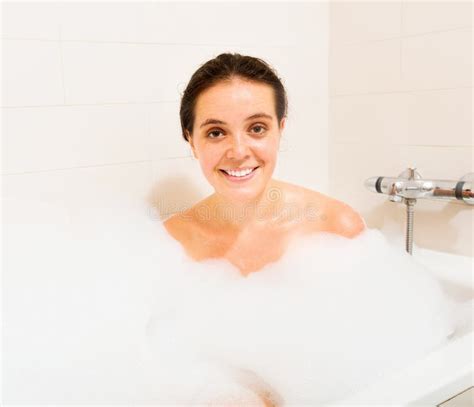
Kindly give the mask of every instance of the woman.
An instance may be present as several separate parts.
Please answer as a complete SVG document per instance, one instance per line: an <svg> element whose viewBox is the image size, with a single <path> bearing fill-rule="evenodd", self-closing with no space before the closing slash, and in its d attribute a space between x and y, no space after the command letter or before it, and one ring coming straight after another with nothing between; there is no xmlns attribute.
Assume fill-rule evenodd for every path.
<svg viewBox="0 0 474 407"><path fill-rule="evenodd" d="M181 243L188 255L197 261L212 258L225 258L238 268L243 275L260 270L268 263L277 261L284 253L290 239L317 232L329 232L352 238L365 229L365 223L359 214L346 204L321 193L272 178L277 159L281 135L284 128L287 112L287 101L286 92L280 80L272 69L262 59L236 54L224 53L202 65L193 75L182 97L180 113L183 138L190 144L194 157L198 158L202 171L216 192L185 211L172 216L163 223L170 235Z"/></svg>

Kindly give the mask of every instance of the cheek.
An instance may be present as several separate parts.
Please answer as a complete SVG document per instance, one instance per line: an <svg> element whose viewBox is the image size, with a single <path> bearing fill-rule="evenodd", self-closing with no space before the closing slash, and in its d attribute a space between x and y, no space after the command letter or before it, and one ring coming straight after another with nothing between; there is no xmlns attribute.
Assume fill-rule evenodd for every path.
<svg viewBox="0 0 474 407"><path fill-rule="evenodd" d="M204 153L205 154L201 153L201 158L200 160L201 166L204 171L204 172L209 173L213 171L218 167L219 163L221 160L220 156L217 151L209 150Z"/></svg>
<svg viewBox="0 0 474 407"><path fill-rule="evenodd" d="M259 158L263 160L265 162L270 163L274 162L277 158L279 148L278 144L279 143L274 140L270 140L258 146L258 148L254 150L258 153Z"/></svg>

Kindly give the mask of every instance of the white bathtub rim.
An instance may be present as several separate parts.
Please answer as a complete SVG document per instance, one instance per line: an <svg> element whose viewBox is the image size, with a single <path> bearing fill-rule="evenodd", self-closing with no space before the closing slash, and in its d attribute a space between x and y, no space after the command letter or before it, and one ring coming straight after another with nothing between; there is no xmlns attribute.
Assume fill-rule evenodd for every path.
<svg viewBox="0 0 474 407"><path fill-rule="evenodd" d="M429 405L437 405L473 386L472 344L474 343L474 333L470 332L449 342L446 345L429 354L424 358L388 377L382 378L360 392L334 404L327 404L332 406L375 405L396 405L400 406Z"/></svg>

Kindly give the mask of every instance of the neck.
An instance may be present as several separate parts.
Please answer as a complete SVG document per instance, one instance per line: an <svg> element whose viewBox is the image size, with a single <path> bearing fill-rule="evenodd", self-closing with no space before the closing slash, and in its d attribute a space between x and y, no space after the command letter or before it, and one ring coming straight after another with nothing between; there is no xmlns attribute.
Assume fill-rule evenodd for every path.
<svg viewBox="0 0 474 407"><path fill-rule="evenodd" d="M222 226L237 230L243 230L253 226L264 225L276 219L280 211L283 200L283 188L277 183L279 182L272 179L261 193L252 200L242 201L229 200L221 195L217 194L212 195L209 207L211 219Z"/></svg>

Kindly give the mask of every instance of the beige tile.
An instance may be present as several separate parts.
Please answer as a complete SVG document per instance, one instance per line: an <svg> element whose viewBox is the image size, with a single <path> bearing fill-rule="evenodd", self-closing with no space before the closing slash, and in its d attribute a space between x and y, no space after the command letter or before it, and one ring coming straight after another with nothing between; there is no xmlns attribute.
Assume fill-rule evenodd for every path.
<svg viewBox="0 0 474 407"><path fill-rule="evenodd" d="M61 63L59 43L54 41L12 40L2 40L2 106L58 105L64 103L62 78L61 73Z"/></svg>
<svg viewBox="0 0 474 407"><path fill-rule="evenodd" d="M136 161L151 160L150 145L145 106L140 105L117 105L113 106L75 106L5 109L2 139L4 152L3 173L14 173L107 164Z"/></svg>
<svg viewBox="0 0 474 407"><path fill-rule="evenodd" d="M473 405L474 399L474 387L470 387L470 388L461 393L454 397L440 404L439 407L468 407Z"/></svg>
<svg viewBox="0 0 474 407"><path fill-rule="evenodd" d="M452 146L461 145L467 146L472 144L472 88L453 89L384 94L337 96L330 99L331 134L334 142L349 143L360 143L430 145L448 145Z"/></svg>
<svg viewBox="0 0 474 407"><path fill-rule="evenodd" d="M396 37L400 35L401 1L379 2L372 1L370 2L348 2L336 1L330 3L330 41L332 46L350 43L383 39Z"/></svg>
<svg viewBox="0 0 474 407"><path fill-rule="evenodd" d="M401 53L402 62L401 66L403 89L410 90L447 88L472 86L472 29L461 29L459 30L428 34L422 36L402 38Z"/></svg>
<svg viewBox="0 0 474 407"><path fill-rule="evenodd" d="M2 2L2 25L1 34L3 38L18 39L36 39L59 40L59 30L61 18L61 11L63 8L63 4L59 2L49 3L41 2L10 2Z"/></svg>
<svg viewBox="0 0 474 407"><path fill-rule="evenodd" d="M403 1L402 6L402 34L407 35L460 28L461 27L472 26L472 2L468 1Z"/></svg>
<svg viewBox="0 0 474 407"><path fill-rule="evenodd" d="M472 169L472 149L464 147L451 148L445 147L423 147L388 145L358 144L341 144L331 144L330 167L330 194L348 203L363 215L369 227L384 228L394 225L399 234L404 237L405 205L389 202L387 196L374 193L365 188L363 184L366 178L377 176L398 176L409 164L414 164L424 178L458 180ZM415 244L423 247L471 256L472 248L472 227L465 227L472 224L472 208L465 203L424 200L417 200L415 218L416 225L415 234Z"/></svg>
<svg viewBox="0 0 474 407"><path fill-rule="evenodd" d="M374 92L383 92L400 90L400 39L382 41L353 45L343 46L331 49L330 56L330 94L335 95Z"/></svg>

